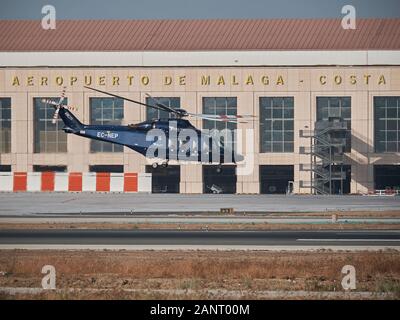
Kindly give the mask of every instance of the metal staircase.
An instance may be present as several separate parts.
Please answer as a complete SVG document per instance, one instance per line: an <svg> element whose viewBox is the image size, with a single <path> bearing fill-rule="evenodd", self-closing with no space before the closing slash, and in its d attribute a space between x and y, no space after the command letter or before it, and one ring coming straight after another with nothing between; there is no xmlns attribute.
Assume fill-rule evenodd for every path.
<svg viewBox="0 0 400 320"><path fill-rule="evenodd" d="M346 173L343 168L344 156L346 145L346 135L348 131L347 124L342 118L332 117L327 120L323 120L315 122L315 130L300 130L300 137L310 138L310 147L300 147L300 154L310 154L310 164L300 164L300 171L310 171L310 181L300 181L300 187L305 188L310 188L312 194L322 194L324 195L333 194L333 182L338 180L342 187L339 189L343 191L343 182L346 178Z"/></svg>

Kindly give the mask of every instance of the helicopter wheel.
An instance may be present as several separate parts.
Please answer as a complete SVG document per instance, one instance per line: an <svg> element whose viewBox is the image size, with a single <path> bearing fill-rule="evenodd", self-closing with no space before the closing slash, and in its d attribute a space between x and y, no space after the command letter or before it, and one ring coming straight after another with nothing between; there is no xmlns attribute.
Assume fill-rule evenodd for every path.
<svg viewBox="0 0 400 320"><path fill-rule="evenodd" d="M216 169L217 174L218 173L221 173L222 171L222 166L220 165L218 165Z"/></svg>
<svg viewBox="0 0 400 320"><path fill-rule="evenodd" d="M165 168L169 167L168 166L168 162L164 162L163 164L162 162L162 167Z"/></svg>
<svg viewBox="0 0 400 320"><path fill-rule="evenodd" d="M158 167L158 163L157 162L153 162L155 163L152 163L152 168L155 169Z"/></svg>

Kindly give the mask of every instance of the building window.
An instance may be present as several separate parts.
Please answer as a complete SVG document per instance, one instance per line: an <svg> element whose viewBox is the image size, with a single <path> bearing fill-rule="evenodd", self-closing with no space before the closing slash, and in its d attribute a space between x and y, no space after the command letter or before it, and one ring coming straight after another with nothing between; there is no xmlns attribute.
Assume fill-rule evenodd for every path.
<svg viewBox="0 0 400 320"><path fill-rule="evenodd" d="M55 110L51 105L41 102L42 98L34 98L34 117L35 127L34 134L35 138L34 151L36 153L62 153L67 152L67 134L61 130L64 125L62 120L59 117L54 125L52 122ZM57 100L60 98L54 97L48 97L44 99ZM67 104L67 99L65 99L63 104Z"/></svg>
<svg viewBox="0 0 400 320"><path fill-rule="evenodd" d="M163 119L167 119L173 117L173 115L168 113L168 112L152 108L147 108L146 111L146 120ZM176 109L180 108L180 98L178 97L155 97L158 101L165 105L174 109ZM157 104L156 103L153 98L147 97L146 100L146 104L153 105Z"/></svg>
<svg viewBox="0 0 400 320"><path fill-rule="evenodd" d="M374 97L374 122L375 152L381 153L386 152L400 152L400 97Z"/></svg>
<svg viewBox="0 0 400 320"><path fill-rule="evenodd" d="M203 114L218 115L237 115L237 97L203 97ZM237 125L236 123L219 121L203 119L203 129L207 129L211 131L216 130L221 131L227 129L231 130L231 132L226 131L224 136L221 137L221 141L227 149L235 149L236 133Z"/></svg>
<svg viewBox="0 0 400 320"><path fill-rule="evenodd" d="M124 171L124 166L122 165L90 165L89 168L89 172L96 172L103 173L101 172L112 173L123 173Z"/></svg>
<svg viewBox="0 0 400 320"><path fill-rule="evenodd" d="M317 97L317 121L329 121L333 118L342 118L346 122L347 126L346 141L345 152L351 152L351 97Z"/></svg>
<svg viewBox="0 0 400 320"><path fill-rule="evenodd" d="M10 153L11 151L11 98L0 98L0 153Z"/></svg>
<svg viewBox="0 0 400 320"><path fill-rule="evenodd" d="M290 152L294 151L294 97L260 97L260 153Z"/></svg>
<svg viewBox="0 0 400 320"><path fill-rule="evenodd" d="M67 172L67 166L61 166L53 165L55 166L41 165L33 165L33 171L36 172Z"/></svg>
<svg viewBox="0 0 400 320"><path fill-rule="evenodd" d="M0 172L11 172L12 168L12 166L10 165L0 165Z"/></svg>
<svg viewBox="0 0 400 320"><path fill-rule="evenodd" d="M122 99L116 98L90 98L90 121L91 125L121 125L124 115L124 104ZM92 139L91 142L91 152L123 152L123 146L104 141L100 141Z"/></svg>
<svg viewBox="0 0 400 320"><path fill-rule="evenodd" d="M203 97L203 114L220 115L237 115L237 97ZM203 128L211 130L213 129L222 130L227 129L234 130L238 127L236 123L219 121L208 120L204 119L203 122Z"/></svg>

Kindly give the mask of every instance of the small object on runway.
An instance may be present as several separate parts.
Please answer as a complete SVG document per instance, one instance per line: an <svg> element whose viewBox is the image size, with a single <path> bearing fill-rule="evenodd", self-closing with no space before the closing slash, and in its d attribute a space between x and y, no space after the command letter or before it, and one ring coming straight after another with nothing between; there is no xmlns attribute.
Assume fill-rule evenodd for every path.
<svg viewBox="0 0 400 320"><path fill-rule="evenodd" d="M220 208L220 213L223 214L234 214L234 208Z"/></svg>

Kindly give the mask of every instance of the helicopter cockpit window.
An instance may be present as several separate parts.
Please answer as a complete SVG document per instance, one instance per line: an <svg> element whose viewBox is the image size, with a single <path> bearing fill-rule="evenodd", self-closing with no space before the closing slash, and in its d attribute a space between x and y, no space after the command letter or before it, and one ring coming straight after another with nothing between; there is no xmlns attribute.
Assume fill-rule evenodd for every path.
<svg viewBox="0 0 400 320"><path fill-rule="evenodd" d="M148 130L152 128L152 123L145 122L145 123L128 124L128 127L135 130Z"/></svg>

